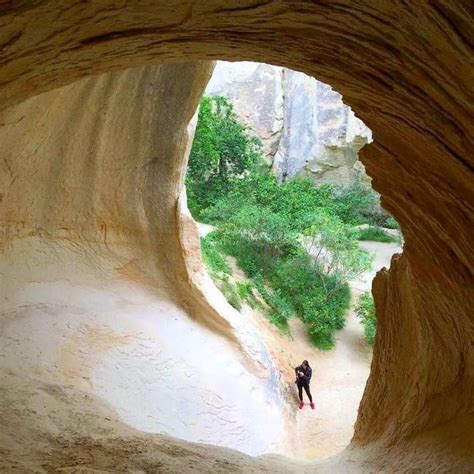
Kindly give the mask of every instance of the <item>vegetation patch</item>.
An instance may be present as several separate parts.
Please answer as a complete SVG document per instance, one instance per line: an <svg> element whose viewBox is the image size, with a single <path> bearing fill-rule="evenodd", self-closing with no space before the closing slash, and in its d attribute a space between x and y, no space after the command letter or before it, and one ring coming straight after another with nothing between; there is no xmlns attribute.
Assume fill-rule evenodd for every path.
<svg viewBox="0 0 474 474"><path fill-rule="evenodd" d="M238 310L244 302L258 306L258 296L264 300L269 310L269 319L282 330L288 330L288 319L295 316L300 317L305 324L309 339L320 349L330 349L334 344L334 333L345 325L345 315L350 303L349 282L371 267L371 257L358 246L358 237L352 227L363 224L374 226L386 225L389 217L380 213L377 197L370 187L357 180L353 185L344 188L327 185L315 186L309 178L294 178L281 184L264 163L259 140L237 120L230 102L224 97L204 97L201 103L196 134L191 153L186 183L190 208L195 219L212 224L217 229L202 240L203 258L213 278L223 282L220 286L227 299ZM251 282L232 285L228 280L231 270L226 260L226 255L233 256Z"/></svg>
<svg viewBox="0 0 474 474"><path fill-rule="evenodd" d="M228 281L223 281L220 287L221 291L227 300L229 304L239 311L242 309L242 301L240 296L234 285Z"/></svg>
<svg viewBox="0 0 474 474"><path fill-rule="evenodd" d="M214 235L211 233L200 239L201 249L201 254L205 265L208 271L214 279L221 280L227 275L232 275L232 270L225 257L219 249Z"/></svg>
<svg viewBox="0 0 474 474"><path fill-rule="evenodd" d="M252 308L257 308L261 306L259 301L255 294L254 288L251 282L236 282L236 290L241 300L246 302Z"/></svg>
<svg viewBox="0 0 474 474"><path fill-rule="evenodd" d="M375 241L385 243L399 243L400 239L395 236L391 235L379 227L373 226L369 226L362 229L358 229L356 233L358 240L363 241Z"/></svg>
<svg viewBox="0 0 474 474"><path fill-rule="evenodd" d="M375 342L376 332L377 323L376 318L375 308L373 298L370 292L365 292L360 294L355 310L362 323L364 327L364 331L366 340L371 345Z"/></svg>

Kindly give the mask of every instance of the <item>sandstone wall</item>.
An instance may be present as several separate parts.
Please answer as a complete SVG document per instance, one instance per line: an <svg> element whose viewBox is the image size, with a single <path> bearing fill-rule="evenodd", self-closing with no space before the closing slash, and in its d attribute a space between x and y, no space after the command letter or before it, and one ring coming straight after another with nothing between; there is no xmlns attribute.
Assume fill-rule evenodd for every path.
<svg viewBox="0 0 474 474"><path fill-rule="evenodd" d="M3 108L17 104L30 96L71 83L81 77L157 62L221 59L265 62L301 71L333 86L373 132L374 142L360 153L374 187L382 195L382 204L400 222L405 239L404 253L393 262L393 269L382 272L373 285L380 328L374 354L373 369L364 394L352 446L379 463L367 466L395 470L399 468L472 471L474 391L473 315L473 144L470 105L472 103L471 3L342 1L337 3L239 1L66 4L54 1L8 3L1 18L0 102ZM102 196L107 205L96 199L97 194L84 192L84 210L66 222L74 224L70 232L87 235L92 222L97 230L104 215L103 208L127 223L119 225L130 236L126 238L152 248L167 261L166 251L159 250L159 243L176 240L177 230L174 212L183 168L165 168L155 176L153 170L158 166L151 156L141 169L151 166L152 172L143 176L146 191L134 198L133 174L126 173L127 194L148 216L158 211L167 225L143 224L143 213L128 202L116 210L111 204L116 188L106 188ZM22 228L37 228L38 222L56 226L59 232L63 204L69 209L69 199L63 184L80 181L80 173L59 176L62 166L54 158L45 165L49 186L45 186L31 173L29 183L38 186L39 206L44 212L28 212L27 197L19 198L20 208L7 197L5 187L18 178L10 161L2 160L1 218L9 230L1 236L4 248L13 237L22 236ZM37 142L28 132L21 148L29 150L28 159L34 160ZM174 286L186 281L179 267L165 267ZM21 124L22 115L9 111L1 123L13 127ZM167 114L169 122L176 115L182 125L193 115L189 108ZM84 167L84 173L97 173L98 167ZM179 140L172 128L163 148L171 138ZM15 166L25 166L17 153ZM136 239L131 239L138 224L140 230ZM67 123L62 124L67 137Z"/></svg>
<svg viewBox="0 0 474 474"><path fill-rule="evenodd" d="M198 231L186 208L183 181L196 120L195 109L214 65L210 62L140 68L83 79L71 85L39 95L3 112L2 143L0 297L0 384L8 383L19 389L22 379L30 379L31 389L44 383L58 390L66 386L106 400L125 424L143 431L165 433L189 440L236 448L253 455L277 450L284 432L285 409L280 394L276 370L263 343L248 322L229 306L204 272L200 258ZM16 430L24 435L28 425L15 426L12 414L8 414L9 394L1 393L2 439L11 437ZM31 424L55 437L48 424L66 414L44 408ZM18 416L26 416L32 410L28 397L17 400ZM2 456L9 460L19 455L1 445ZM72 425L61 434L66 438L74 435Z"/></svg>
<svg viewBox="0 0 474 474"><path fill-rule="evenodd" d="M186 306L188 298L187 272L178 237L179 221L177 204L183 185L189 139L193 133L193 127L188 128L201 92L199 86L206 83L212 69L211 64L196 64L158 71L154 68L101 77L80 83L76 88L58 90L56 94L46 95L5 111L2 115L2 144L1 203L2 247L8 249L8 243L16 239L34 235L133 248L141 257L141 265L153 278L157 270L173 281L170 290L177 284L180 299ZM165 75L168 71L180 78L175 84ZM169 101L162 101L159 97L170 97Z"/></svg>
<svg viewBox="0 0 474 474"><path fill-rule="evenodd" d="M358 153L365 144L372 141L371 131L357 118L349 107L343 104L342 97L329 86L302 73L285 68L270 65L247 62L238 62L234 63L219 61L205 92L208 95L222 95L230 98L238 116L262 141L264 153L267 161L280 179L287 179L299 174L309 175L317 183L329 182L339 184L348 184L354 181L356 176L366 177L363 166L358 161Z"/></svg>

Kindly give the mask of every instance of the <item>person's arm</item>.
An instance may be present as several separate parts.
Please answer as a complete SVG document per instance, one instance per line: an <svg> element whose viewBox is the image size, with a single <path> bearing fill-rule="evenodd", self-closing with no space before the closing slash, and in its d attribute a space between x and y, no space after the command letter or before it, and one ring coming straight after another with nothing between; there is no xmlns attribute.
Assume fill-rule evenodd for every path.
<svg viewBox="0 0 474 474"><path fill-rule="evenodd" d="M295 374L297 378L299 377L299 373L301 370L301 366L297 366L294 370L295 370Z"/></svg>
<svg viewBox="0 0 474 474"><path fill-rule="evenodd" d="M309 383L312 376L312 370L309 366L308 369L306 371L305 375L303 376L305 380Z"/></svg>

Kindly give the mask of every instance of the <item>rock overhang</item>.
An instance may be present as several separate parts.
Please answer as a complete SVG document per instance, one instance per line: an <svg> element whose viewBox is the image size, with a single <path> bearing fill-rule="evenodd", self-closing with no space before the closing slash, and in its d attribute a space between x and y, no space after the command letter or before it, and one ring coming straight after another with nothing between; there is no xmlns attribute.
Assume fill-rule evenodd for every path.
<svg viewBox="0 0 474 474"><path fill-rule="evenodd" d="M405 445L418 437L429 440L429 432L439 450L458 451L461 458L472 443L472 433L464 433L463 443L453 446L453 426L465 431L464 417L472 417L474 395L472 314L468 303L473 297L472 224L472 160L470 118L468 111L471 55L466 42L469 28L464 19L469 14L464 5L412 3L408 5L362 3L357 9L349 1L340 5L254 2L244 5L194 4L182 1L171 10L166 2L118 7L111 3L67 9L48 2L38 5L13 6L6 13L0 43L4 45L0 99L6 118L21 122L21 103L28 97L73 82L80 77L152 63L207 59L248 60L266 62L302 71L332 85L374 132L374 142L363 149L361 158L385 207L400 222L406 241L404 254L395 260L389 272L382 272L373 283L381 334L376 343L372 371L361 406L353 444ZM178 301L191 277L177 245L171 251L157 242L178 241L179 220L158 226L150 213L167 216L179 197L183 169L155 168L152 160L140 175L141 182L163 182L160 207L150 201L157 198L150 185L140 198L146 204L137 221L127 223L137 203L110 210L113 222L122 231L120 240L150 250L161 247L164 260L152 259L146 264L151 274L165 266ZM57 238L60 225L66 227L60 208L52 206L51 199L68 206L61 193L73 181L90 195L70 206L82 205L87 211L80 220L77 215L68 224L72 232L98 241L104 233L89 222L98 222L97 203L91 196L90 180L104 179L100 173L86 172L83 182L77 182L73 167L59 184L52 168L48 187L32 181L41 188L42 212L30 213L25 200L9 198L15 171L10 162L3 162L2 205L3 245L34 223L36 230ZM19 158L26 160L35 153L24 141ZM194 289L183 300L184 306L194 307ZM228 331L228 327L212 314L217 330ZM173 267L171 254L182 260L179 272ZM182 119L189 122L192 110L187 110ZM418 354L419 364L413 365L413 354ZM77 101L78 110L87 102ZM130 189L140 185L130 181ZM45 115L44 120L58 120Z"/></svg>

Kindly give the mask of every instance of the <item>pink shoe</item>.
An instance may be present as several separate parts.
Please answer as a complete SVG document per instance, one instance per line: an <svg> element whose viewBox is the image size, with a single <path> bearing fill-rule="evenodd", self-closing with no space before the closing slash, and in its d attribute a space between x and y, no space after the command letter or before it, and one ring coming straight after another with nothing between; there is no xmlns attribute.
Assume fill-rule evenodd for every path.
<svg viewBox="0 0 474 474"><path fill-rule="evenodd" d="M302 409L304 407L304 403L302 400L299 405L299 409Z"/></svg>
<svg viewBox="0 0 474 474"><path fill-rule="evenodd" d="M311 409L315 410L313 409L315 409L315 405L312 401L310 404Z"/></svg>

